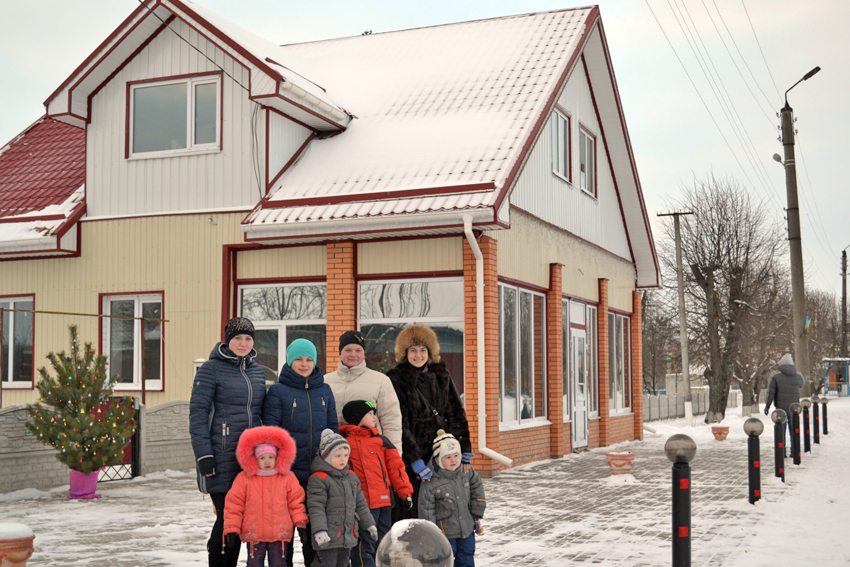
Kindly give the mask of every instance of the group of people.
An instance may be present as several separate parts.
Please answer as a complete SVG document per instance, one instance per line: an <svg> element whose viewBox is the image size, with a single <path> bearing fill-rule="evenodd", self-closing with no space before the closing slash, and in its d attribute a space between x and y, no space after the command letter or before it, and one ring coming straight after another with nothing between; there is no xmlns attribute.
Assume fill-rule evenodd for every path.
<svg viewBox="0 0 850 567"><path fill-rule="evenodd" d="M207 545L210 566L236 566L243 541L248 549L248 566L262 566L267 555L270 567L292 566L294 530L298 530L305 566L374 566L378 543L396 520L419 517L437 524L450 542L457 567L474 565L475 538L486 504L482 482L470 464L473 457L466 413L446 365L440 358L439 341L431 328L411 324L399 333L395 346L396 364L386 375L366 367L365 338L357 331L347 331L339 337L340 358L336 372L325 375L316 364L317 348L307 339L296 339L288 347L278 382L266 390L263 370L255 361L253 322L243 317L235 317L225 327L225 340L216 344L208 360L196 373L190 401L190 431L201 493L209 493L217 516Z"/></svg>

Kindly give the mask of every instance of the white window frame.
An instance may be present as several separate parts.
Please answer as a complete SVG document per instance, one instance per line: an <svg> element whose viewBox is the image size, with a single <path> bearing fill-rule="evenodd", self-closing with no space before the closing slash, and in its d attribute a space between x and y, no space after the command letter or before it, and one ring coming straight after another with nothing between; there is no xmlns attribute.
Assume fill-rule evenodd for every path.
<svg viewBox="0 0 850 567"><path fill-rule="evenodd" d="M323 318L301 319L268 320L252 321L256 330L278 330L278 363L277 374L279 375L286 361L287 335L287 327L299 325L325 325L325 333L327 333L327 317ZM237 314L243 317L243 295L245 290L254 289L307 287L306 286L327 288L327 283L322 281L311 282L256 284L239 285L237 296ZM327 316L327 290L326 288L325 303L325 311ZM332 370L322 369L327 373Z"/></svg>
<svg viewBox="0 0 850 567"><path fill-rule="evenodd" d="M613 391L609 393L609 416L630 414L632 401L631 380L631 340L630 317L616 313L609 312L609 384L611 383L610 374L614 373ZM611 341L610 337L614 337L614 345L616 350L611 357ZM621 333L617 335L616 324L617 320L621 321ZM620 385L622 385L623 397L617 394ZM625 404L624 399L627 391L629 403ZM614 320L614 326L610 326L611 316ZM614 365L610 364L610 360L614 361ZM622 361L622 368L619 366Z"/></svg>
<svg viewBox="0 0 850 567"><path fill-rule="evenodd" d="M599 418L599 383L598 360L598 312L596 306L586 305L586 313L587 347L589 351L587 358L588 362L588 418Z"/></svg>
<svg viewBox="0 0 850 567"><path fill-rule="evenodd" d="M102 297L102 313L108 316L111 312L110 305L113 301L119 301L134 300L134 317L142 317L142 308L145 303L160 303L160 318L164 319L164 293L156 293L108 295ZM140 319L134 319L133 339L134 364L133 373L133 379L132 383L116 382L114 386L114 391L141 391L141 373L142 369L141 346L141 323ZM145 391L164 391L164 324L160 322L160 345L159 362L160 376L159 380L145 379ZM103 347L102 354L108 357L110 356L110 330L113 319L109 317L103 317L102 332L101 338ZM107 368L108 376L112 377L112 369L111 365Z"/></svg>
<svg viewBox="0 0 850 567"><path fill-rule="evenodd" d="M582 191L595 198L597 197L598 178L597 157L597 146L596 141L598 137L583 125L579 127L579 185ZM592 153L591 159L588 158L588 152ZM588 183L589 176L592 183ZM588 167L590 170L590 176L588 174Z"/></svg>
<svg viewBox="0 0 850 567"><path fill-rule="evenodd" d="M517 292L517 315L515 319L517 342L515 346L517 350L515 359L517 380L516 389L516 420L504 420L502 407L505 373L504 369L505 359L504 352L505 342L502 335L502 331L504 327L504 294L499 294L498 306L499 320L499 378L500 382L499 395L499 406L500 430L504 430L549 424L548 415L548 379L547 368L548 364L547 323L547 298L545 294L520 287L500 282L499 287L503 289L511 289ZM542 337L540 338L542 346L542 359L541 363L542 379L542 386L544 415L522 419L521 414L521 369L522 365L521 330L521 300L523 294L542 297ZM532 332L531 337L532 351L535 340L534 332L535 324L534 302L532 300ZM537 376L532 375L532 407L535 406L534 392ZM532 362L532 371L535 366Z"/></svg>
<svg viewBox="0 0 850 567"><path fill-rule="evenodd" d="M555 175L568 183L572 184L571 133L571 116L565 112L557 109L552 113L551 126L552 160L552 170Z"/></svg>
<svg viewBox="0 0 850 567"><path fill-rule="evenodd" d="M32 341L33 345L32 362L32 373L24 380L16 380L12 371L14 367L14 347L15 321L19 313L12 311L5 311L4 314L8 313L9 322L4 325L4 331L9 335L8 344L6 345L8 356L3 356L3 363L6 367L9 380L2 382L2 389L8 390L17 389L31 389L34 387L35 365L35 359L34 354L35 348L34 339L35 313L31 314L33 322L33 334ZM0 306L9 309L15 309L15 303L29 301L35 306L35 299L34 295L24 295L22 296L0 296ZM0 371L0 380L2 380L2 374Z"/></svg>
<svg viewBox="0 0 850 567"><path fill-rule="evenodd" d="M169 80L133 83L129 84L128 103L129 121L128 154L128 159L143 159L219 152L221 148L221 131L222 123L221 116L222 102L221 73L189 77L177 78ZM134 152L134 123L135 93L136 89L163 86L182 83L187 83L187 126L187 148L173 149L144 152ZM215 135L215 143L196 144L194 140L195 132L194 125L195 103L195 87L204 84L216 84Z"/></svg>

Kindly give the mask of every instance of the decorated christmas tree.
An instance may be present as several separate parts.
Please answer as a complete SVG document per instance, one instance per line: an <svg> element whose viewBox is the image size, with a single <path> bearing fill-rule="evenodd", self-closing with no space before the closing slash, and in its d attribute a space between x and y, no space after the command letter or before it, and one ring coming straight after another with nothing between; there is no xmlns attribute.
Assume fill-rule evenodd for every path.
<svg viewBox="0 0 850 567"><path fill-rule="evenodd" d="M107 369L107 357L97 354L90 342L81 347L76 326L72 325L70 329L70 352L49 353L46 357L52 366L53 375L44 367L39 368L40 380L37 387L40 397L39 402L28 405L27 427L30 434L37 436L39 441L57 449L57 458L74 470L87 474L106 466L119 464L122 460L124 448L130 441L135 429L133 398L112 398L115 376L109 379Z"/></svg>

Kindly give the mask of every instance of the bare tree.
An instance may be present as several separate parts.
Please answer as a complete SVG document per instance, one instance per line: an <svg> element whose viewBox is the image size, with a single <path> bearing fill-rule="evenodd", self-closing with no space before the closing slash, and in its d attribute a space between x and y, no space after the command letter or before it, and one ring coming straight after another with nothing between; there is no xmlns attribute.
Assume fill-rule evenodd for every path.
<svg viewBox="0 0 850 567"><path fill-rule="evenodd" d="M835 295L823 291L809 289L806 293L806 311L808 318L808 343L812 368L810 374L813 384L814 392L820 394L823 386L824 376L823 359L836 357L840 351L841 329L840 305Z"/></svg>
<svg viewBox="0 0 850 567"><path fill-rule="evenodd" d="M669 358L679 358L679 343L676 337L678 331L677 324L677 311L672 309L663 291L648 291L643 294L642 300L642 326L643 382L645 394L657 394L659 389L665 389Z"/></svg>
<svg viewBox="0 0 850 567"><path fill-rule="evenodd" d="M720 422L724 418L731 383L743 383L749 389L751 377L744 381L740 372L745 351L747 324L763 288L784 275L781 253L785 245L781 229L770 221L763 203L753 201L743 186L733 179L710 176L704 181L695 180L692 187L684 187L679 207L695 211L695 216L683 218L681 235L684 261L691 269L684 274L689 332L695 362L702 358L710 391L706 423ZM675 274L675 259L672 222L665 225L666 240L661 245L662 263L668 273ZM788 303L781 311L791 311Z"/></svg>

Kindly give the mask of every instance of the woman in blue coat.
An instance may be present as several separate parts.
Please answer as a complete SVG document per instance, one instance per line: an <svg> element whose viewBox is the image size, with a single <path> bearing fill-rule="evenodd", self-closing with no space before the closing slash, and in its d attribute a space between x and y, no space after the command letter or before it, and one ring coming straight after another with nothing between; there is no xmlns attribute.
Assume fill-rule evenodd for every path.
<svg viewBox="0 0 850 567"><path fill-rule="evenodd" d="M245 318L238 317L230 320L225 329L225 341L216 344L208 358L195 375L190 402L189 427L201 492L210 494L216 513L216 521L207 545L210 566L235 567L239 556L239 545L223 549L223 529L225 497L241 468L235 456L239 438L244 430L262 425L262 409L266 390L263 370L254 361L257 354L253 348L254 330L252 322Z"/></svg>
<svg viewBox="0 0 850 567"><path fill-rule="evenodd" d="M321 433L326 428L338 433L338 420L333 394L329 385L325 384L322 369L315 365L317 351L313 343L305 339L296 339L286 348L287 362L282 368L278 383L271 387L266 396L263 409L263 425L279 426L288 431L297 444L297 453L291 469L305 490L310 474L310 465L319 448ZM312 566L314 555L309 524L303 528L299 527L299 539L301 540L305 566ZM292 544L290 541L286 550L287 565L292 566Z"/></svg>

